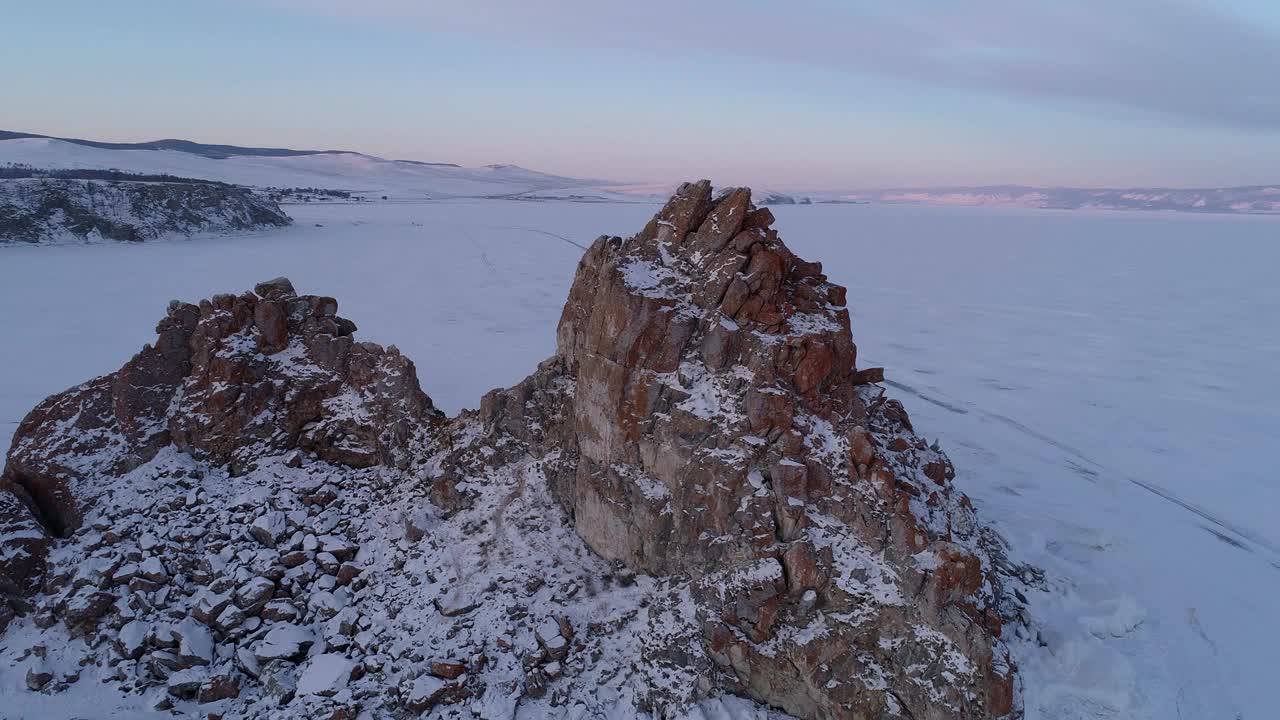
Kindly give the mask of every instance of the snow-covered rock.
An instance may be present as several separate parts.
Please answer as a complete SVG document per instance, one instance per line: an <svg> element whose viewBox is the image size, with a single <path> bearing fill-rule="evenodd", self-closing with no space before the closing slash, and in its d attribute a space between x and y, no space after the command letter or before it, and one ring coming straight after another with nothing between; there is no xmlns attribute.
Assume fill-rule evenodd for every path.
<svg viewBox="0 0 1280 720"><path fill-rule="evenodd" d="M248 189L219 183L114 181L32 178L0 180L0 242L57 243L108 240L139 242L169 236L185 236L197 233L240 231L287 225L290 221L275 202Z"/></svg>
<svg viewBox="0 0 1280 720"><path fill-rule="evenodd" d="M277 511L268 511L259 516L249 528L249 533L256 539L265 546L274 548L286 531L286 518L284 513Z"/></svg>
<svg viewBox="0 0 1280 720"><path fill-rule="evenodd" d="M311 694L325 696L331 696L346 687L356 667L356 663L343 655L335 654L321 654L311 658L302 669L295 690L300 694Z"/></svg>
<svg viewBox="0 0 1280 720"><path fill-rule="evenodd" d="M274 660L297 660L307 652L316 640L314 632L309 629L290 623L283 622L272 625L264 637L254 645L254 654L260 664L265 664Z"/></svg>
<svg viewBox="0 0 1280 720"><path fill-rule="evenodd" d="M127 659L135 660L141 657L146 647L146 641L152 630L148 622L133 620L126 623L119 631L116 638L117 648L120 655Z"/></svg>
<svg viewBox="0 0 1280 720"><path fill-rule="evenodd" d="M416 712L422 712L431 708L448 690L448 686L445 681L430 675L422 675L412 680L406 698L406 708Z"/></svg>
<svg viewBox="0 0 1280 720"><path fill-rule="evenodd" d="M186 618L173 626L172 631L178 642L178 654L185 660L191 663L201 665L208 665L213 661L215 643L210 630L191 618Z"/></svg>

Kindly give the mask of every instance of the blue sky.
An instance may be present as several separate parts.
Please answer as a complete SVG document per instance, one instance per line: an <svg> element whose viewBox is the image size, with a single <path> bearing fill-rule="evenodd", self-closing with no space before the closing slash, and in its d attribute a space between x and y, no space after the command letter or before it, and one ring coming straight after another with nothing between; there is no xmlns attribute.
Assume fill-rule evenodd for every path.
<svg viewBox="0 0 1280 720"><path fill-rule="evenodd" d="M514 3L377 0L71 1L5 2L0 33L0 66L5 68L0 128L108 140L140 140L170 137L254 145L354 149L384 156L475 165L501 161L577 176L663 181L695 176L800 189L1007 183L1087 185L1222 185L1280 182L1280 4L1255 0L1210 3L1175 0L900 0L894 3L826 0L609 3L568 0Z"/></svg>

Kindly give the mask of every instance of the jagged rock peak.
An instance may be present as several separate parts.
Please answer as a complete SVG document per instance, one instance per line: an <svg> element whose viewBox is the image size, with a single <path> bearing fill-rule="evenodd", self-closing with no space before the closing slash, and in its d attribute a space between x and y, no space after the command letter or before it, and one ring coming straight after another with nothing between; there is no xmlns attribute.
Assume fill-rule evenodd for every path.
<svg viewBox="0 0 1280 720"><path fill-rule="evenodd" d="M722 671L728 688L804 718L852 717L979 718L1004 715L1014 708L1014 673L1001 641L1002 593L993 556L1000 544L978 524L970 501L950 483L955 473L947 457L915 434L902 404L885 397L876 369L858 374L844 289L828 281L819 264L797 258L773 231L770 211L752 207L749 190L739 187L714 198L708 181L683 185L640 233L628 239L601 237L584 254L558 327L558 353L519 387L489 395L481 410L495 447L509 454L524 446L534 456L554 454L551 488L592 550L638 571L689 578L702 635L671 652L699 654Z"/></svg>
<svg viewBox="0 0 1280 720"><path fill-rule="evenodd" d="M639 234L626 241L605 237L598 239L584 257L558 329L558 352L575 368L582 343L601 327L589 328L585 312L594 308L583 300L599 292L599 282L613 280L613 272L638 303L666 308L667 321L633 329L643 331L621 339L611 357L644 356L644 362L659 373L674 370L672 353L663 353L683 345L701 323L703 361L713 370L722 369L744 353L725 341L743 328L779 339L798 339L785 345L796 348L792 372L798 393L816 401L822 395L833 395L836 402L848 402L856 349L851 339L844 287L828 282L820 263L803 261L791 252L772 229L773 215L767 208L755 209L748 188L733 188L713 200L710 182L685 183ZM617 325L632 308L621 307L611 314L596 314L594 320L604 325ZM608 267L608 277L598 274Z"/></svg>

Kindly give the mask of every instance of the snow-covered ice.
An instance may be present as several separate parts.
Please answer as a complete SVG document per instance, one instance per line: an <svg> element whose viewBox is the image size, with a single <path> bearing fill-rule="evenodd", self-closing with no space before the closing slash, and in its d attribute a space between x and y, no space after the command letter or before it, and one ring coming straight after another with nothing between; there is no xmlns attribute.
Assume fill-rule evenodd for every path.
<svg viewBox="0 0 1280 720"><path fill-rule="evenodd" d="M1269 679L1280 649L1280 607L1272 599L1280 586L1280 481L1271 467L1280 432L1280 343L1277 223L1268 219L1073 212L814 207L775 209L782 233L797 254L822 261L833 279L847 284L861 366L885 365L891 392L905 402L918 429L937 436L957 466L957 481L1024 559L1047 570L1050 592L1030 598L1046 647L1020 649L1029 718L1264 718L1274 716Z"/></svg>
<svg viewBox="0 0 1280 720"><path fill-rule="evenodd" d="M1015 558L1044 568L1047 589L1028 598L1041 642L1017 646L1029 719L1272 718L1272 680L1280 639L1280 525L1273 521L1280 494L1272 460L1280 433L1280 299L1278 223L1268 218L865 206L776 207L777 227L797 254L821 262L831 279L847 285L861 366L885 365L891 393L905 402L918 429L939 439L983 517L1011 540ZM514 383L553 351L555 326L580 253L597 234L629 234L654 212L651 204L467 201L287 207L297 224L279 231L148 244L0 248L0 442L5 445L22 415L44 396L115 368L153 336L151 330L170 297L191 300L287 274L300 290L336 296L364 339L395 344L416 362L424 388L446 412L476 405L485 390ZM52 712L91 717L112 707L85 698L92 688L72 687ZM20 679L4 675L0 706L26 694ZM704 716L734 716L724 703Z"/></svg>

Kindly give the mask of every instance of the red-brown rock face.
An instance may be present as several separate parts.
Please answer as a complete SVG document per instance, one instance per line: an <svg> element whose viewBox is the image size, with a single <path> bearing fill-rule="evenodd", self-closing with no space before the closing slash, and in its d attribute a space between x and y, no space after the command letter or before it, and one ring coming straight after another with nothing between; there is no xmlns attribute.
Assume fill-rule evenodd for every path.
<svg viewBox="0 0 1280 720"><path fill-rule="evenodd" d="M538 438L561 453L554 487L581 537L599 554L641 571L693 577L706 650L737 690L804 718L912 717L941 719L1001 716L1012 710L1012 669L999 638L994 571L968 499L949 485L953 472L946 457L914 434L902 406L865 381L879 379L875 373L857 374L844 288L829 282L819 264L798 259L777 237L769 210L752 208L749 189L736 188L713 200L710 183L685 184L640 234L627 240L600 237L582 259L558 328L558 356L521 387L488 397L485 411L491 424L510 433L513 420L501 410L555 405L559 415L533 418ZM558 384L572 390L553 403L528 401Z"/></svg>
<svg viewBox="0 0 1280 720"><path fill-rule="evenodd" d="M80 525L84 509L117 476L150 460L169 443L196 457L243 473L258 457L298 447L327 460L352 467L407 463L416 436L443 420L419 386L413 364L396 350L354 341L355 324L336 315L337 303L330 297L298 296L286 278L259 284L253 294L218 295L197 305L173 302L157 327L158 338L117 371L46 399L25 418L16 432L0 482L0 529L6 545L0 549L0 572L20 588L31 589L38 582L49 538L65 536Z"/></svg>

